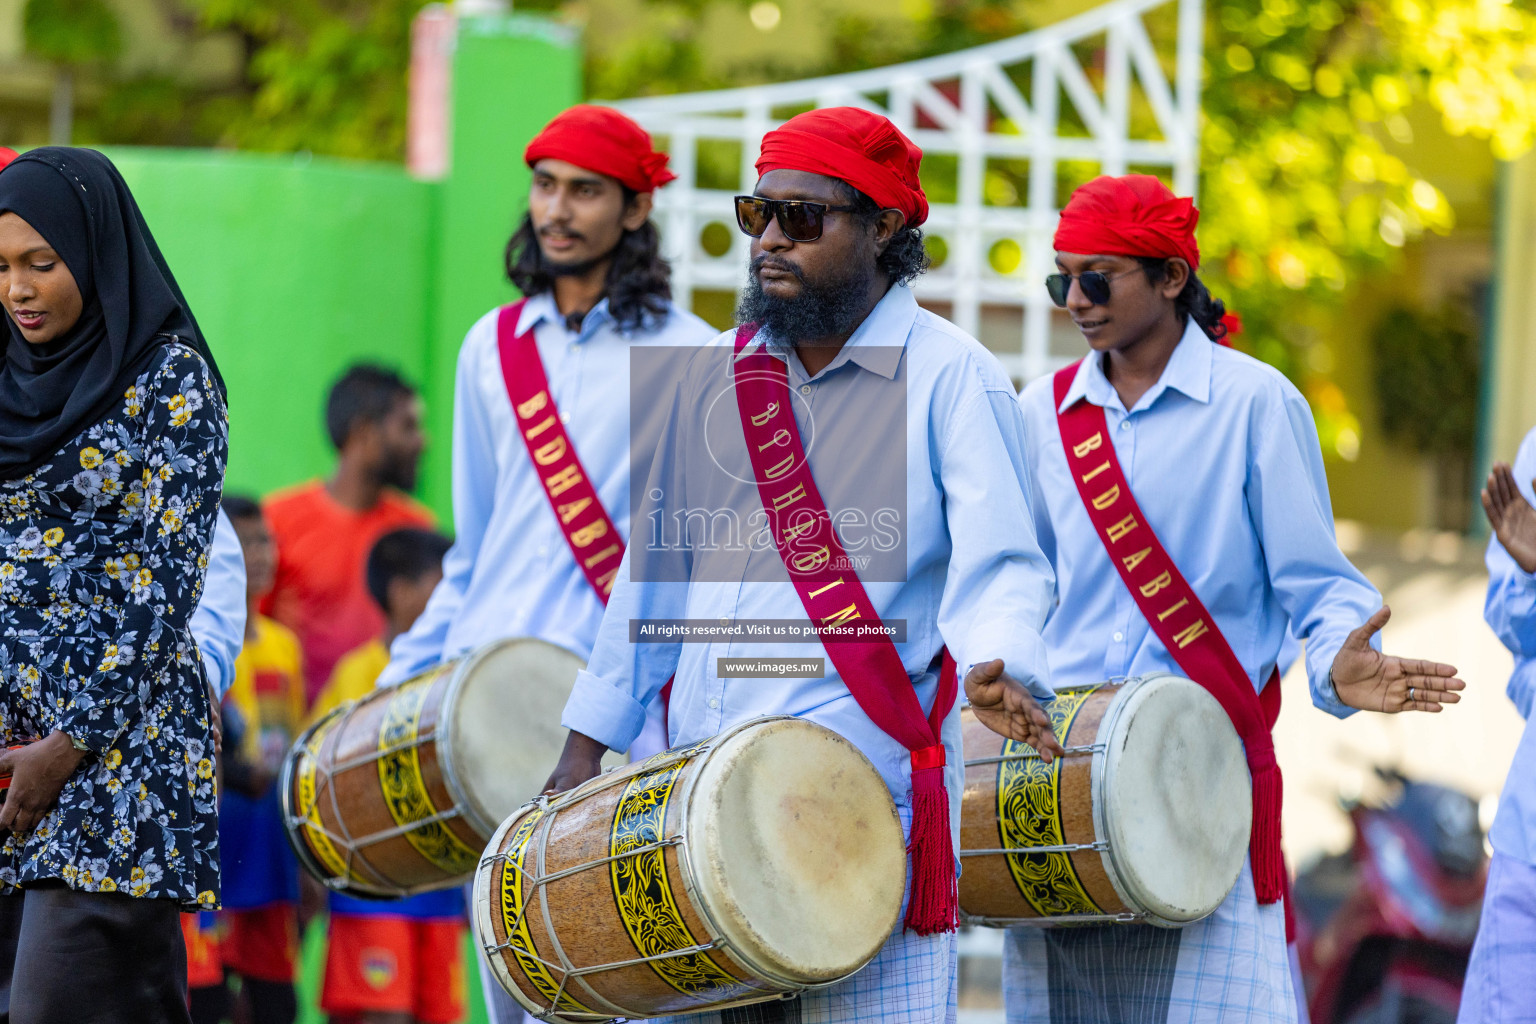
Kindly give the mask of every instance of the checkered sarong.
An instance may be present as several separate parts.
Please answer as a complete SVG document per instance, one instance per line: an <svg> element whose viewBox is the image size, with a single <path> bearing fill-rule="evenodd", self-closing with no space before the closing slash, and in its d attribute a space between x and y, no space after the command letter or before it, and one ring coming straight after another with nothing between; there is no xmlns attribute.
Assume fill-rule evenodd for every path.
<svg viewBox="0 0 1536 1024"><path fill-rule="evenodd" d="M1008 1024L1296 1024L1297 1013L1284 930L1283 905L1258 905L1249 868L1246 863L1235 887L1213 915L1180 930L1138 925L1046 929L1018 928L1010 930L1004 948L1004 996Z"/></svg>
<svg viewBox="0 0 1536 1024"><path fill-rule="evenodd" d="M1536 930L1536 866L1495 852L1490 867L1479 928L1466 975L1457 1024L1536 1024Z"/></svg>

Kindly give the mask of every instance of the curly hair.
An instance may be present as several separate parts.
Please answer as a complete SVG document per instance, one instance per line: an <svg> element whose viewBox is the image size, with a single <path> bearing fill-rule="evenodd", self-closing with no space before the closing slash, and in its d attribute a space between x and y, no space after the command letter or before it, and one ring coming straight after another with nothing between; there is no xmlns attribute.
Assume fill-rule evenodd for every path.
<svg viewBox="0 0 1536 1024"><path fill-rule="evenodd" d="M1191 318L1212 341L1219 341L1227 335L1227 327L1222 321L1227 309L1221 299L1216 299L1192 269L1185 285L1175 301L1177 313L1182 317ZM1167 258L1155 257L1136 257L1151 283L1155 285L1167 277Z"/></svg>
<svg viewBox="0 0 1536 1024"><path fill-rule="evenodd" d="M922 231L918 227L905 226L895 234L876 260L877 268L891 279L893 283L907 283L924 273L929 267L931 262L924 244ZM867 225L873 225L883 209L869 196L840 179L837 183L845 203L854 207L853 215Z"/></svg>
<svg viewBox="0 0 1536 1024"><path fill-rule="evenodd" d="M671 296L669 263L660 255L660 236L654 224L649 219L637 229L624 231L611 256L606 278L606 293L610 312L620 330L628 332L641 328L649 320L665 316ZM550 291L557 275L548 265L540 248L530 214L526 213L505 248L505 267L508 278L526 296ZM637 193L625 187L624 197L627 209Z"/></svg>

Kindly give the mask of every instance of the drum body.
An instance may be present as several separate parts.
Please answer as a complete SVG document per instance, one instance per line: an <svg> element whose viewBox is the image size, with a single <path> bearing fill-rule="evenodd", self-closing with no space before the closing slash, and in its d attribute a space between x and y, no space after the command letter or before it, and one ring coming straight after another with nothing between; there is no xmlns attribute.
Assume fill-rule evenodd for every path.
<svg viewBox="0 0 1536 1024"><path fill-rule="evenodd" d="M331 888L361 897L395 897L460 884L470 878L486 841L506 816L539 791L564 744L559 716L583 661L572 653L538 640L511 639L494 642L400 684L336 709L301 736L286 758L279 783L288 837L304 867Z"/></svg>
<svg viewBox="0 0 1536 1024"><path fill-rule="evenodd" d="M564 1022L640 1018L781 998L847 978L877 955L898 921L905 882L905 850L901 822L882 778L858 749L832 731L800 719L774 716L743 723L700 745L669 751L604 775L554 799L530 803L502 825L487 847L474 887L474 924L479 944L500 983L528 1012Z"/></svg>
<svg viewBox="0 0 1536 1024"><path fill-rule="evenodd" d="M1061 692L1045 707L1067 755L1046 766L1030 746L999 737L966 711L963 718L966 777L962 813L960 905L968 923L995 926L1133 922L1180 928L1215 911L1235 883L1247 853L1251 820L1250 780L1240 740L1218 701L1196 683L1171 675L1157 675Z"/></svg>

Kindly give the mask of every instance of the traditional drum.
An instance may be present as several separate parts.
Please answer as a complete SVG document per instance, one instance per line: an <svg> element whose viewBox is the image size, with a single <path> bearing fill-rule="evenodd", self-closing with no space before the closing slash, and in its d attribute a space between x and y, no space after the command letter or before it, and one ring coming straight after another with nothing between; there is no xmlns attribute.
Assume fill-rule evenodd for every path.
<svg viewBox="0 0 1536 1024"><path fill-rule="evenodd" d="M1130 922L1178 928L1211 914L1232 889L1247 855L1251 818L1250 781L1239 737L1217 700L1196 683L1169 674L1062 691L1045 707L1067 755L1047 766L1029 745L1007 740L982 725L968 709L963 718L966 776L962 811L960 905L968 923L997 926Z"/></svg>
<svg viewBox="0 0 1536 1024"><path fill-rule="evenodd" d="M329 887L357 896L394 897L464 883L472 873L487 839L505 817L540 790L563 747L565 733L558 720L583 660L566 650L529 638L494 642L392 688L381 689L322 718L298 739L285 761L279 784L288 836L302 864Z"/></svg>
<svg viewBox="0 0 1536 1024"><path fill-rule="evenodd" d="M745 722L697 746L669 751L597 778L559 797L532 802L503 824L489 843L474 882L474 921L477 937L496 978L527 1011L556 1021L597 1021L699 1011L780 998L841 980L871 961L889 937L899 918L905 881L903 829L886 785L869 761L849 741L818 725L786 716Z"/></svg>

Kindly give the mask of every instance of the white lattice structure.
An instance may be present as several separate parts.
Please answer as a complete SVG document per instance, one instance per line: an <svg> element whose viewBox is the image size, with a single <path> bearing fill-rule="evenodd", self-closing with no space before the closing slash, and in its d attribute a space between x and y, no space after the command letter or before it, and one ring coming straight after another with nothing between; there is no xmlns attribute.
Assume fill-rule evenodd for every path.
<svg viewBox="0 0 1536 1024"><path fill-rule="evenodd" d="M943 240L948 257L915 285L920 299L940 306L964 330L983 337L983 310L1023 313L1019 347L988 338L1018 380L1029 380L1062 364L1050 345L1053 308L1041 282L1054 268L1050 239L1056 223L1060 161L1087 161L1111 175L1142 168L1169 175L1178 194L1193 196L1197 179L1203 0L1115 0L1076 17L1011 39L929 59L860 72L764 86L625 101L618 105L653 133L665 137L678 180L658 194L658 215L674 267L673 292L685 306L700 289L735 291L743 279L748 240L733 227L731 195L751 191L761 136L787 116L813 106L857 105L885 113L925 151L925 169L935 156L952 155L957 165L954 203L934 203L925 231ZM699 187L699 146L711 139L740 144L740 174L736 190ZM987 200L988 161L1028 161L1027 186L1012 205L995 205ZM1150 11L1176 3L1177 39L1172 83L1144 22ZM1022 248L1022 258L1011 272L999 272L988 258L994 244L1010 238ZM706 251L700 235L709 224L729 225L730 249L717 256ZM1062 97L1076 112L1082 127L1062 133ZM1095 59L1087 72L1073 46L1094 48Z"/></svg>

